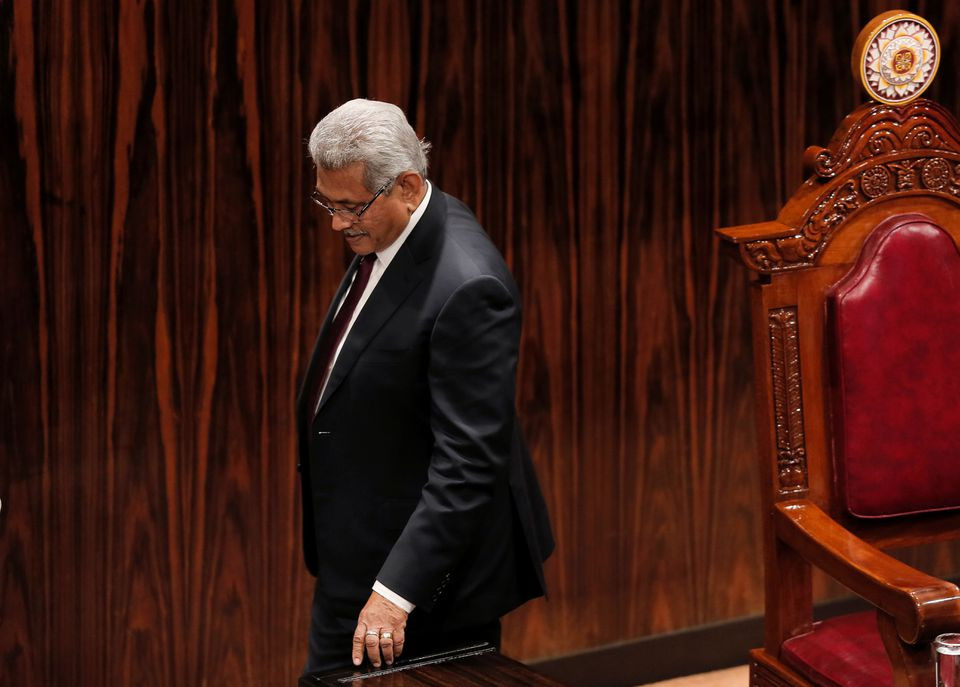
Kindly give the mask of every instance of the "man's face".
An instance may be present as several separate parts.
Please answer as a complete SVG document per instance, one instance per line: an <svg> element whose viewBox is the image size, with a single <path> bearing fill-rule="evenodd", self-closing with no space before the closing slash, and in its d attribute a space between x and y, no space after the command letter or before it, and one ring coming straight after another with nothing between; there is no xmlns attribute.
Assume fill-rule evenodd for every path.
<svg viewBox="0 0 960 687"><path fill-rule="evenodd" d="M358 220L348 213L336 213L331 219L331 226L334 231L341 233L349 246L356 254L363 255L381 250L392 244L404 230L412 210L409 206L402 184L398 182L381 194L367 209ZM326 204L334 208L347 208L358 209L370 201L376 191L367 190L363 183L363 164L358 162L337 170L317 169L316 188Z"/></svg>

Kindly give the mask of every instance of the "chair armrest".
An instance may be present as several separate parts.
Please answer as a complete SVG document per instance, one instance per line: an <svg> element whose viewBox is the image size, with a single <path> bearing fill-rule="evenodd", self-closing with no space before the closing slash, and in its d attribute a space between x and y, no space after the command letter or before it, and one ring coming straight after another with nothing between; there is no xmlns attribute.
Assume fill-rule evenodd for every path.
<svg viewBox="0 0 960 687"><path fill-rule="evenodd" d="M775 504L773 513L775 531L778 537L808 561L893 618L902 641L912 644L933 639L938 633L960 630L960 590L953 584L928 575L892 557L858 537L831 518L815 504L807 500L791 500Z"/></svg>
<svg viewBox="0 0 960 687"><path fill-rule="evenodd" d="M798 233L798 229L776 221L769 221L753 224L736 226L715 229L716 233L728 242L735 244L741 244L759 240L770 240L794 236Z"/></svg>

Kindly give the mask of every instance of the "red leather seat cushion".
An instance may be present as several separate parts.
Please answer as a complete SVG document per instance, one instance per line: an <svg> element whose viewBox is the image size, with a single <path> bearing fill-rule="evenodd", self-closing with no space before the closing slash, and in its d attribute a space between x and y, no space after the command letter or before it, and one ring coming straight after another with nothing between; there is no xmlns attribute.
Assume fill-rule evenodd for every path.
<svg viewBox="0 0 960 687"><path fill-rule="evenodd" d="M893 672L876 626L875 612L867 611L815 623L812 631L789 639L781 646L781 660L818 686L827 687L893 687Z"/></svg>
<svg viewBox="0 0 960 687"><path fill-rule="evenodd" d="M912 214L891 217L870 235L855 266L827 295L832 362L834 443L837 478L849 512L860 517L877 517L960 508L960 254L950 236L926 215Z"/></svg>

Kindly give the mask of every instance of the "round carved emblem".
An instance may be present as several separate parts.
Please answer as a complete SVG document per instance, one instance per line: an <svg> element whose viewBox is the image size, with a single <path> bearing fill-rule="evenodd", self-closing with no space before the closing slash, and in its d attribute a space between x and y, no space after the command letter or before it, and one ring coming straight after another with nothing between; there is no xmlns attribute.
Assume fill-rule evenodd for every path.
<svg viewBox="0 0 960 687"><path fill-rule="evenodd" d="M939 190L948 184L951 180L951 173L950 166L944 159L936 158L928 161L923 165L921 177L925 186L930 189L935 190Z"/></svg>
<svg viewBox="0 0 960 687"><path fill-rule="evenodd" d="M853 69L871 98L887 104L904 104L920 96L933 80L939 64L940 52L939 40L932 26L925 20L917 15L899 10L895 10L880 15L870 22L861 32L856 42L853 57Z"/></svg>
<svg viewBox="0 0 960 687"><path fill-rule="evenodd" d="M885 167L877 165L868 169L861 175L860 185L864 194L871 198L876 198L885 194L891 186L891 175Z"/></svg>

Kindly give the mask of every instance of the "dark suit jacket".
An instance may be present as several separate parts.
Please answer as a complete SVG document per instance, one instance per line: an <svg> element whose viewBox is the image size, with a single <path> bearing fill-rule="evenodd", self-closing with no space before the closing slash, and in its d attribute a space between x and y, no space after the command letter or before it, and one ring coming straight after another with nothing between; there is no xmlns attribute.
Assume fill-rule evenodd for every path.
<svg viewBox="0 0 960 687"><path fill-rule="evenodd" d="M434 187L426 211L391 263L352 326L333 369L315 418L310 418L319 371L313 358L297 401L305 560L327 602L341 613L358 614L375 579L413 603L442 628L488 622L545 591L542 563L554 547L545 505L517 423L514 400L521 313L518 289L499 253L465 205ZM346 291L357 263L355 258L333 302L338 303ZM323 328L330 326L333 305Z"/></svg>

